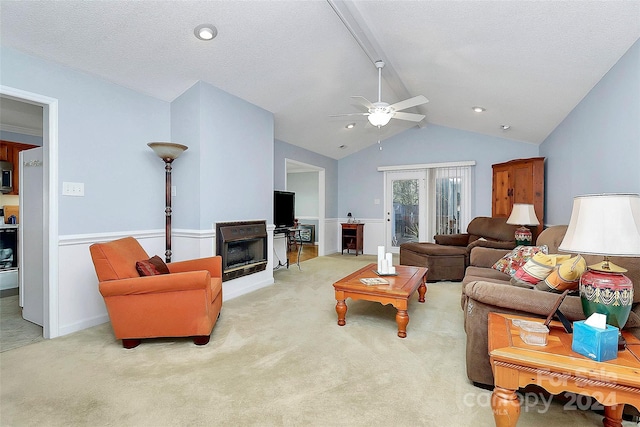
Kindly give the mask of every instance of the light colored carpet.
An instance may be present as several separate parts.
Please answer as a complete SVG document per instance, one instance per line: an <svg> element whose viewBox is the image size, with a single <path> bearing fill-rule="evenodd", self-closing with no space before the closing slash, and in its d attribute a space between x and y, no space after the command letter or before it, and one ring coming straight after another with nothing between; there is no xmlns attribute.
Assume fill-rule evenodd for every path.
<svg viewBox="0 0 640 427"><path fill-rule="evenodd" d="M465 375L465 339L459 302L460 284L446 282L428 285L427 302L421 305L414 296L409 305L408 337L402 340L396 336L395 309L375 303L348 300L347 326L338 327L332 283L375 258L369 256L333 255L302 262L302 267L275 271L276 285L226 302L209 344L199 348L187 339L146 340L136 349L126 350L114 339L109 323L72 334L0 353L0 425L5 426L466 426L493 426L493 419L489 401L490 392L471 386ZM601 416L589 411L564 410L558 403L546 410L529 402L522 412L518 426L601 426Z"/></svg>

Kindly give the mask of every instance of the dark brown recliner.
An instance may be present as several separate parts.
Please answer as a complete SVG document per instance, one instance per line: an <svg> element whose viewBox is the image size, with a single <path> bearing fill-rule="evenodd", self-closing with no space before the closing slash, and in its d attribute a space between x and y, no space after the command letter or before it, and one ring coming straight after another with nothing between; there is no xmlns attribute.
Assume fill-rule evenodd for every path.
<svg viewBox="0 0 640 427"><path fill-rule="evenodd" d="M415 242L400 244L400 265L428 267L428 281L432 282L441 280L460 281L464 278L465 269L469 264L469 255L472 248L478 246L502 249L512 249L516 247L515 234L517 226L506 224L506 218L477 217L470 222L467 228L467 233L434 236L435 243L423 242Z"/></svg>

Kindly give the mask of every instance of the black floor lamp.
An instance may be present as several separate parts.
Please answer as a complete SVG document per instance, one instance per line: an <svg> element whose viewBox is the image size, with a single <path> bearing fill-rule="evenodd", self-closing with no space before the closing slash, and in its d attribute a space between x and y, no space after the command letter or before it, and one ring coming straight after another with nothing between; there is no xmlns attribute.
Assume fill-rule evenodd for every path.
<svg viewBox="0 0 640 427"><path fill-rule="evenodd" d="M152 142L147 144L165 163L165 183L165 199L166 203L165 212L166 219L165 230L166 247L165 256L167 263L171 262L171 217L172 213L171 202L171 180L172 162L180 156L188 147L180 144L167 142Z"/></svg>

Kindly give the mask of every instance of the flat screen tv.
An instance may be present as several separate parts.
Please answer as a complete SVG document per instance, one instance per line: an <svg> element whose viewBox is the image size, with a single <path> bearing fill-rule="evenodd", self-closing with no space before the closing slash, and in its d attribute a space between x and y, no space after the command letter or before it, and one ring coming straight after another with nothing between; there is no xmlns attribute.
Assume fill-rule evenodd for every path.
<svg viewBox="0 0 640 427"><path fill-rule="evenodd" d="M274 193L274 223L277 228L293 227L295 215L295 192L280 191L276 190Z"/></svg>

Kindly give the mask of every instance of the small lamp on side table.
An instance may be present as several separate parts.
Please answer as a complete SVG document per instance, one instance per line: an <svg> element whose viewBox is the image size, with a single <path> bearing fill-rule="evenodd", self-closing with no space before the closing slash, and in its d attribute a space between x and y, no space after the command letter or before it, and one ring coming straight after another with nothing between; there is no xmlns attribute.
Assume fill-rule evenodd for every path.
<svg viewBox="0 0 640 427"><path fill-rule="evenodd" d="M506 222L508 224L521 226L515 231L515 240L518 245L532 245L532 232L525 226L536 226L540 224L535 213L534 205L530 204L521 204L517 203L513 205L511 213Z"/></svg>
<svg viewBox="0 0 640 427"><path fill-rule="evenodd" d="M627 322L633 302L633 285L630 279L622 273L628 271L608 261L610 256L640 257L640 194L600 194L574 197L572 214L568 228L559 250L573 253L599 255L605 256L603 262L588 266L588 270L581 276L579 287L583 311L587 318L594 313L606 314L608 324L622 329Z"/></svg>

